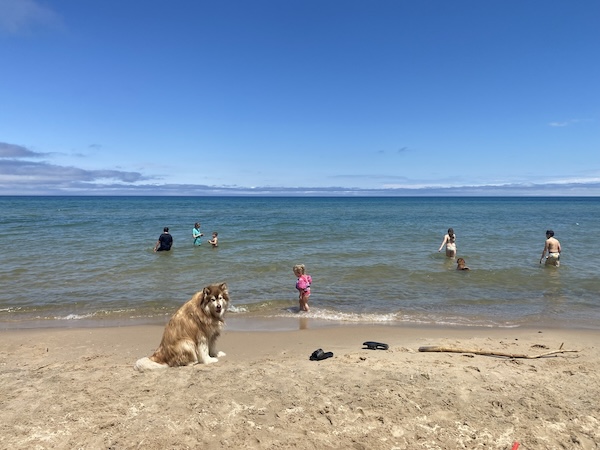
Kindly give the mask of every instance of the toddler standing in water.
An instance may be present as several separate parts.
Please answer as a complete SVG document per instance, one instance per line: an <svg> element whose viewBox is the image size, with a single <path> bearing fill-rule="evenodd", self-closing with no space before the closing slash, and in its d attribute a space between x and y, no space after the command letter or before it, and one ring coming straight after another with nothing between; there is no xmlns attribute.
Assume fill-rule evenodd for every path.
<svg viewBox="0 0 600 450"><path fill-rule="evenodd" d="M213 249L214 247L218 247L218 232L213 232L212 235L212 239L207 242L212 245Z"/></svg>
<svg viewBox="0 0 600 450"><path fill-rule="evenodd" d="M310 288L312 281L311 276L305 273L305 266L302 264L298 264L293 267L293 271L297 278L296 288L299 292L299 310L309 312L308 301L310 294Z"/></svg>

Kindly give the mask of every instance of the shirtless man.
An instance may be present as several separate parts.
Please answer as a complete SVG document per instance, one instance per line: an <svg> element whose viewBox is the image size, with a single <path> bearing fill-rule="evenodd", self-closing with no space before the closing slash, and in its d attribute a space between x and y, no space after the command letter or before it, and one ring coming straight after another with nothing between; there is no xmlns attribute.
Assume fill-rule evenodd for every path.
<svg viewBox="0 0 600 450"><path fill-rule="evenodd" d="M560 264L559 259L560 259L561 245L559 241L554 237L554 230L546 230L546 239L544 249L541 256L540 261L540 265L547 251L548 255L545 262L546 265L552 265L558 268Z"/></svg>

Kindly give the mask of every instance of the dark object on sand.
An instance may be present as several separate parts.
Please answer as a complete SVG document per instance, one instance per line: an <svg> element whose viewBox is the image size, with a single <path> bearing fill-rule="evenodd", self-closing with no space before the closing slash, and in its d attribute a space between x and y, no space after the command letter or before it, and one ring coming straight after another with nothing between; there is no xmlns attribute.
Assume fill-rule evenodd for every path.
<svg viewBox="0 0 600 450"><path fill-rule="evenodd" d="M329 358L333 356L333 352L325 352L321 349L316 349L311 355L309 359L312 361L318 361L323 360Z"/></svg>
<svg viewBox="0 0 600 450"><path fill-rule="evenodd" d="M367 341L362 344L365 346L369 349L374 350L388 350L389 347L388 344L372 341Z"/></svg>

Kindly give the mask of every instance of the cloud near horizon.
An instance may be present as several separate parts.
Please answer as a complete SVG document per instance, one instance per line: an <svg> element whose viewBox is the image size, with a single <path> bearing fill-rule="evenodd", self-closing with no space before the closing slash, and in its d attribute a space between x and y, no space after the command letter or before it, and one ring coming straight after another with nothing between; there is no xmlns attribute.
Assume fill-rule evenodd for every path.
<svg viewBox="0 0 600 450"><path fill-rule="evenodd" d="M88 170L70 166L62 166L43 161L31 161L31 159L42 159L50 154L33 151L23 146L0 142L0 192L5 191L45 189L54 190L58 188L68 188L79 183L90 183L87 188L93 188L93 183L105 180L114 180L129 184L154 179L135 172L112 170Z"/></svg>
<svg viewBox="0 0 600 450"><path fill-rule="evenodd" d="M24 147L19 145L0 142L0 158L40 158L48 155L48 153L43 153L35 152Z"/></svg>
<svg viewBox="0 0 600 450"><path fill-rule="evenodd" d="M106 169L89 170L71 166L63 166L44 161L32 161L32 159L42 159L52 154L36 152L20 145L0 142L0 195L125 195L194 196L228 195L247 196L503 196L600 196L600 182L597 175L585 179L552 181L545 183L503 183L455 186L411 180L403 176L393 177L395 182L389 183L380 188L358 188L338 186L322 187L296 187L258 186L252 187L232 185L213 186L196 184L164 184L156 183L161 177L145 175L139 172ZM338 175L343 178L352 177L348 175Z"/></svg>

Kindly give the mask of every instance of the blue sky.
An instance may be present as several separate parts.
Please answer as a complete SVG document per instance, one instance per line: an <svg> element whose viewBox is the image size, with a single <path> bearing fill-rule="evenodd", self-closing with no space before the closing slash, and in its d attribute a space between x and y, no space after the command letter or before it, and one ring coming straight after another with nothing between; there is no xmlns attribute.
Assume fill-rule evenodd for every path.
<svg viewBox="0 0 600 450"><path fill-rule="evenodd" d="M561 1L335 0L181 0L170 2L154 0L0 0L0 194L91 194L201 195L226 194L345 195L600 195L600 3L596 0Z"/></svg>

